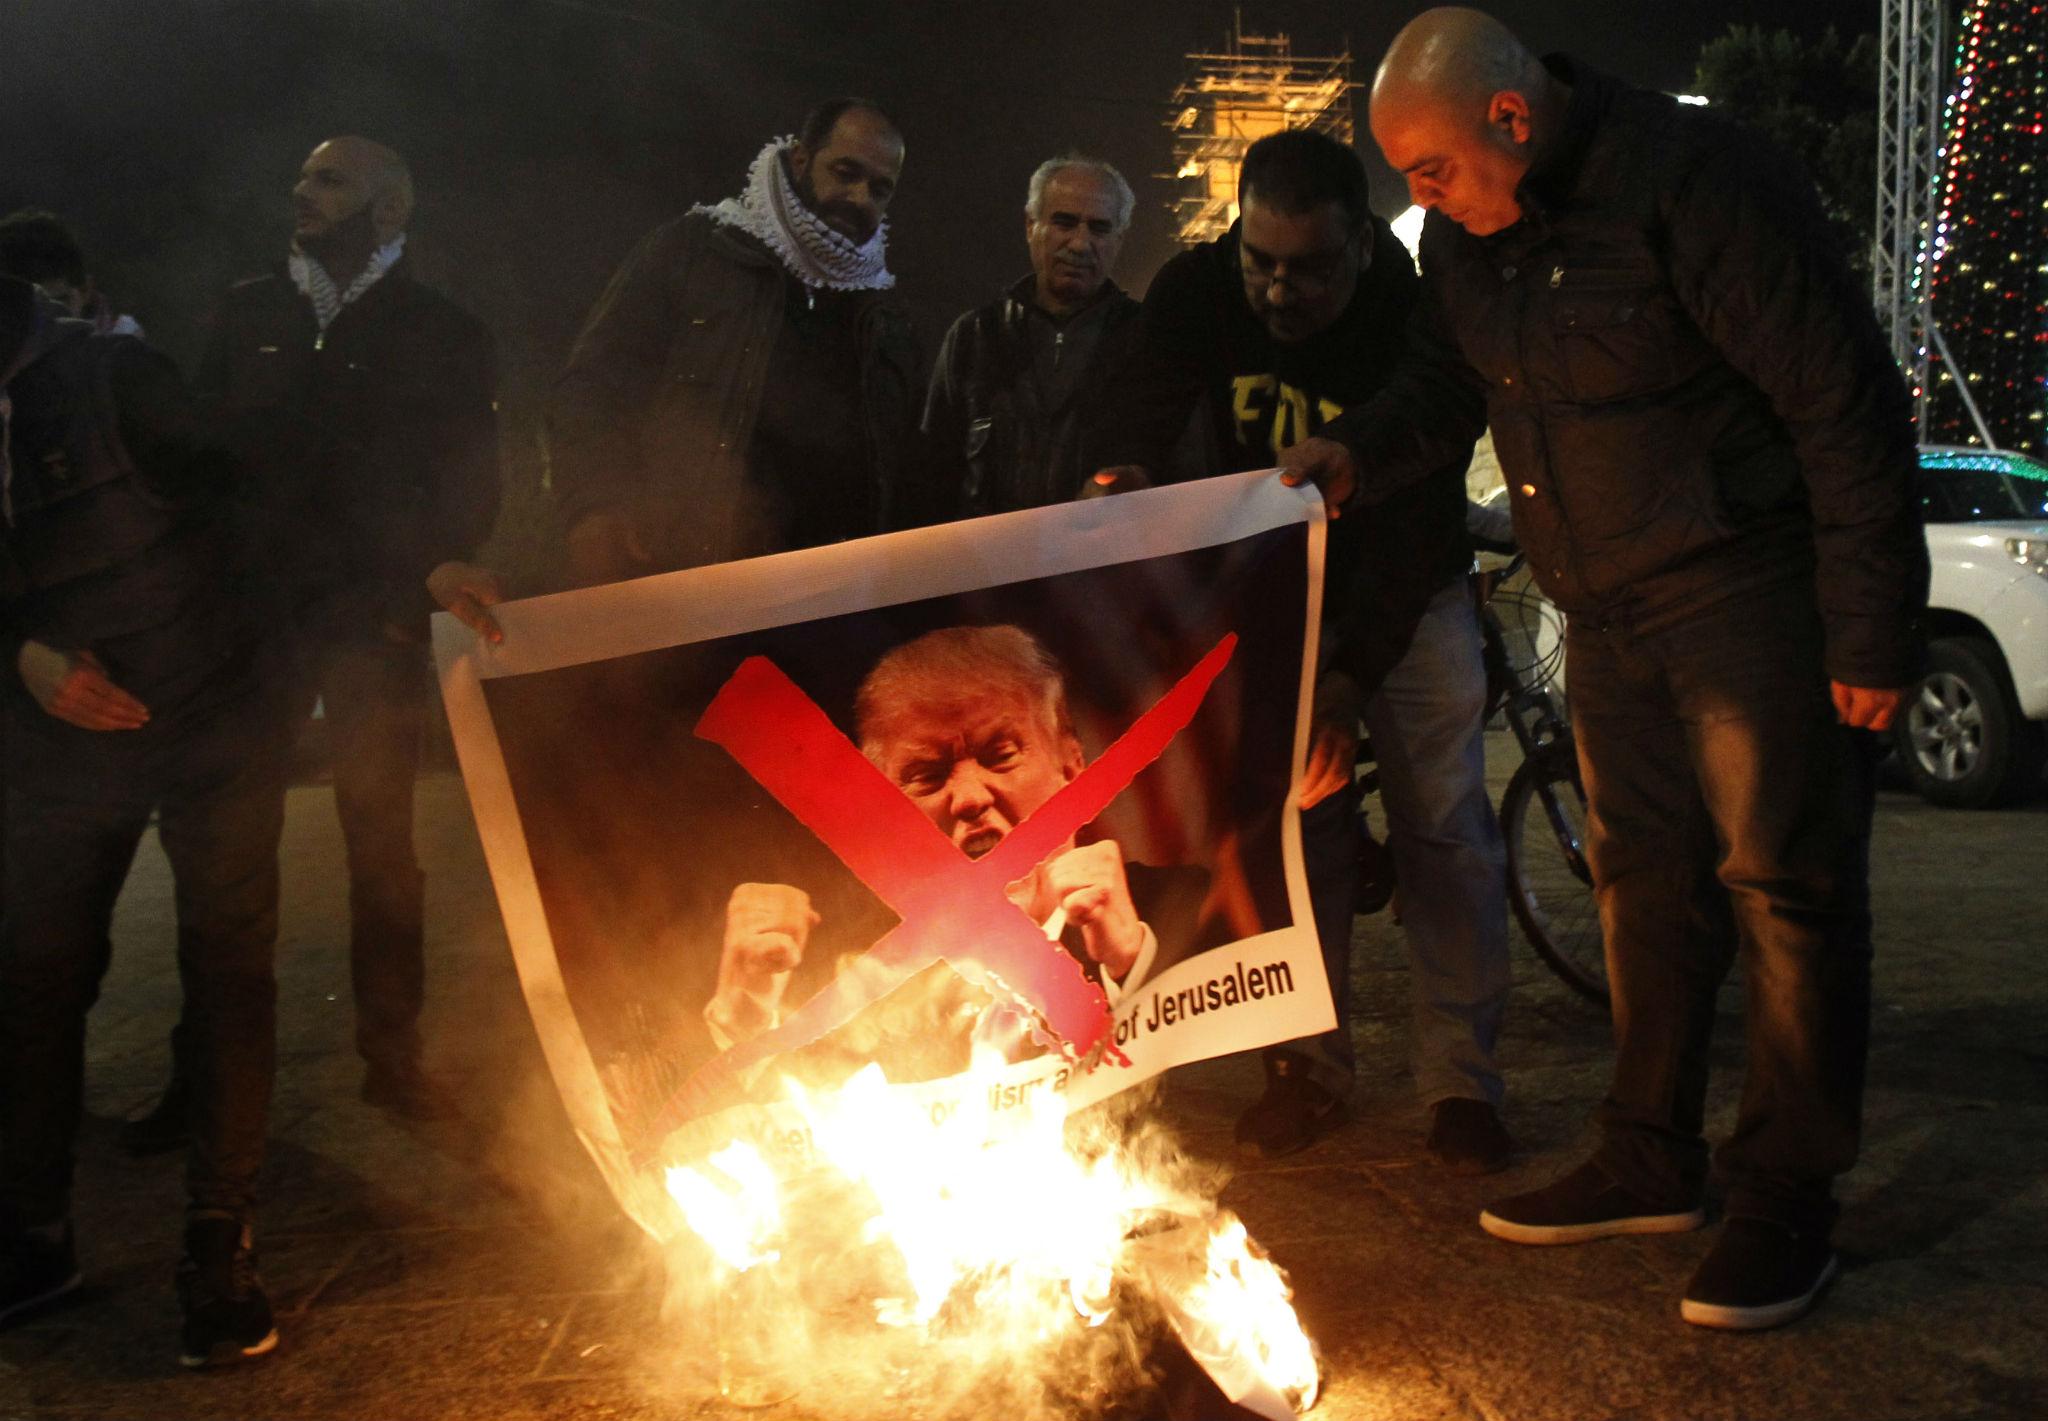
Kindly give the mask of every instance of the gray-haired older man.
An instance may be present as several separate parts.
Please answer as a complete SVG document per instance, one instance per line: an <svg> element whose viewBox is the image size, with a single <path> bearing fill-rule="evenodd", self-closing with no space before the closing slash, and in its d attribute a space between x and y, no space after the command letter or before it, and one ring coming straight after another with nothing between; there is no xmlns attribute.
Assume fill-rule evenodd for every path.
<svg viewBox="0 0 2048 1421"><path fill-rule="evenodd" d="M1096 466L1082 446L1110 373L1126 358L1136 338L1139 306L1109 276L1135 205L1130 187L1114 166L1071 154L1049 160L1033 173L1028 187L1025 236L1034 269L998 300L960 316L944 339L929 391L923 423L935 463L928 515L940 521L1039 506L1072 498Z"/></svg>

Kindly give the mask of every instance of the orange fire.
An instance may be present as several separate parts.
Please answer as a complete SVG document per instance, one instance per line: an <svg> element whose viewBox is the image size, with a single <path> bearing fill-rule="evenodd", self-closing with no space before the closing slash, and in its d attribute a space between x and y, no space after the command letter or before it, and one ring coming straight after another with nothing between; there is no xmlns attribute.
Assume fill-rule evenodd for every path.
<svg viewBox="0 0 2048 1421"><path fill-rule="evenodd" d="M995 1400L1077 1415L1102 1408L1143 1381L1144 1338L1164 1323L1235 1403L1278 1420L1313 1406L1319 1382L1314 1348L1294 1315L1285 1278L1214 1197L1213 1180L1138 1110L1099 1108L1071 1117L1057 1089L1006 1089L1044 1063L1009 1064L986 1052L935 1108L933 1086L894 1086L872 1065L829 1092L787 1082L788 1110L773 1128L780 1149L736 1139L699 1164L668 1169L666 1190L710 1260L683 1241L678 1262L695 1313L716 1315L723 1387L733 1400L759 1405L798 1392L827 1409L861 1387L917 1397L926 1414L947 1415L946 1392L977 1414L996 1414Z"/></svg>

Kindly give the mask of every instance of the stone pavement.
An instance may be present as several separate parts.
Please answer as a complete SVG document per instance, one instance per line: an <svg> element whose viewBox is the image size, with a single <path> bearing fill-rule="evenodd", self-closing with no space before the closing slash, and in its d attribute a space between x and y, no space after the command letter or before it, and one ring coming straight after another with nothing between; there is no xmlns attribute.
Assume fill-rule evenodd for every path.
<svg viewBox="0 0 2048 1421"><path fill-rule="evenodd" d="M1504 1050L1521 1163L1489 1181L1447 1179L1420 1157L1421 1119L1405 1088L1406 983L1398 934L1384 915L1359 921L1357 974L1362 1082L1356 1122L1308 1153L1276 1165L1242 1166L1224 1196L1292 1275L1302 1316L1326 1355L1327 1393L1313 1416L1401 1421L1955 1421L2048 1416L2048 973L2048 802L1999 813L1949 815L1889 792L1879 807L1877 1014L1864 1163L1845 1181L1844 1276L1820 1313L1778 1334L1708 1335L1678 1321L1677 1297L1706 1242L1702 1234L1529 1251L1488 1239L1473 1220L1487 1198L1540 1181L1578 1158L1605 1074L1604 1019L1559 988L1518 942L1517 993ZM430 1033L437 1065L462 1091L463 1122L408 1130L358 1103L350 1034L339 838L327 789L293 791L286 849L287 912L280 954L282 1057L262 1224L264 1263L285 1338L276 1356L228 1373L185 1375L174 1363L175 1308L168 1285L181 1199L175 1158L129 1161L113 1147L114 1121L148 1100L163 1072L175 999L168 872L151 842L117 915L115 965L94 1018L77 1216L87 1296L0 1336L0 1418L664 1418L729 1415L659 1316L659 1267L613 1208L556 1107L527 1023L459 783L439 776L421 786L421 840L430 878ZM1230 1121L1256 1089L1254 1066L1213 1062L1175 1077L1165 1099L1195 1149L1228 1159ZM1731 1120L1740 1028L1731 1010L1722 1019L1712 1127ZM763 1416L814 1416L802 1397Z"/></svg>

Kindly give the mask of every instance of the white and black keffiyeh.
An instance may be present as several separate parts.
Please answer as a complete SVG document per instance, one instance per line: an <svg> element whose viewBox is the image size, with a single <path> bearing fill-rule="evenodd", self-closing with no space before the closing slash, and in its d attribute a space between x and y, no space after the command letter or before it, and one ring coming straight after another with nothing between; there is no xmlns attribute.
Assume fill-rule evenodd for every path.
<svg viewBox="0 0 2048 1421"><path fill-rule="evenodd" d="M892 288L896 280L886 265L886 223L880 224L867 242L858 245L826 224L804 204L795 190L784 159L797 140L790 136L770 141L751 163L746 188L739 197L693 208L718 223L749 233L772 250L792 275L809 287L843 290L879 290Z"/></svg>
<svg viewBox="0 0 2048 1421"><path fill-rule="evenodd" d="M319 262L296 250L288 258L288 271L296 287L312 304L319 330L323 335L340 310L363 294L393 266L402 254L405 242L405 233L400 233L377 250L364 270L355 277L346 289L337 288L331 276Z"/></svg>

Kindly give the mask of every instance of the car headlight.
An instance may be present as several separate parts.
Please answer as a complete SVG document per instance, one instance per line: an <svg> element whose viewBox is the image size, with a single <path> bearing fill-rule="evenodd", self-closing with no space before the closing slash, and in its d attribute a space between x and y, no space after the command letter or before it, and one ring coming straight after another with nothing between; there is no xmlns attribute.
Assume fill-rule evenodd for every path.
<svg viewBox="0 0 2048 1421"><path fill-rule="evenodd" d="M2048 577L2048 539L2038 538L2016 537L2005 539L2006 551L2013 561L2041 576Z"/></svg>

